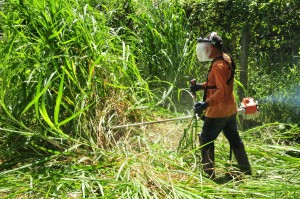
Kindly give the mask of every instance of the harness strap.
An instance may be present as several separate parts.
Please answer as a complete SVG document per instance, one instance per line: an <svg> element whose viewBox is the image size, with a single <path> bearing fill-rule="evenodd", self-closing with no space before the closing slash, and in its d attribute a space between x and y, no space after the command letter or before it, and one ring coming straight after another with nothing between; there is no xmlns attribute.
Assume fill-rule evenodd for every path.
<svg viewBox="0 0 300 199"><path fill-rule="evenodd" d="M207 85L208 83L208 76L211 71L212 67L215 62L219 60L223 60L227 62L226 63L230 66L231 66L231 75L229 79L227 80L227 84L233 83L234 76L235 70L235 63L232 57L232 56L229 55L229 56L231 60L231 64L225 60L223 56L216 57L211 63L210 68L208 72L206 83ZM207 94L207 90L210 89L214 89L218 88L214 85L215 86L206 86L204 91L203 100L204 101L206 100Z"/></svg>
<svg viewBox="0 0 300 199"><path fill-rule="evenodd" d="M235 73L236 65L232 56L230 54L229 56L231 60L231 75L229 79L227 80L227 84L231 84L229 83L233 82L234 77ZM230 65L225 59L224 60Z"/></svg>
<svg viewBox="0 0 300 199"><path fill-rule="evenodd" d="M216 89L218 87L214 86L206 86L206 89Z"/></svg>

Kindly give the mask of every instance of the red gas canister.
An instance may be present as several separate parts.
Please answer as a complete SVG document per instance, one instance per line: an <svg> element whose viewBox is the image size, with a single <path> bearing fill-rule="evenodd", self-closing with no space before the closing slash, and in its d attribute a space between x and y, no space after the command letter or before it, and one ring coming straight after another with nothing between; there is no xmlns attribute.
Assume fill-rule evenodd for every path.
<svg viewBox="0 0 300 199"><path fill-rule="evenodd" d="M241 103L241 106L238 110L238 114L240 114L242 115L244 119L253 119L257 117L258 117L259 113L258 108L258 104L254 100L252 97L246 97L245 99L244 97Z"/></svg>

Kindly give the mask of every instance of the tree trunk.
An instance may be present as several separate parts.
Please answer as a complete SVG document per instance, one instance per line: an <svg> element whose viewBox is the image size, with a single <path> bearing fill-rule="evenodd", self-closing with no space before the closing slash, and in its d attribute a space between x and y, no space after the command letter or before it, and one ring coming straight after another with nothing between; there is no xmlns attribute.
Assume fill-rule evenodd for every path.
<svg viewBox="0 0 300 199"><path fill-rule="evenodd" d="M238 87L238 94L240 101L244 98L246 94L244 91L244 89L247 90L248 76L248 60L249 42L250 32L248 27L246 26L245 26L242 31L241 42L241 48L240 67L240 82L243 86L243 88L242 87ZM241 130L242 128L244 131L246 123L245 125L246 119L245 121L241 115L239 117Z"/></svg>
<svg viewBox="0 0 300 199"><path fill-rule="evenodd" d="M250 31L248 27L244 27L242 31L241 42L241 48L240 67L240 81L246 90L247 90L248 76L247 77L248 69L248 59L249 43ZM239 87L238 91L238 95L241 100L245 95L243 88Z"/></svg>

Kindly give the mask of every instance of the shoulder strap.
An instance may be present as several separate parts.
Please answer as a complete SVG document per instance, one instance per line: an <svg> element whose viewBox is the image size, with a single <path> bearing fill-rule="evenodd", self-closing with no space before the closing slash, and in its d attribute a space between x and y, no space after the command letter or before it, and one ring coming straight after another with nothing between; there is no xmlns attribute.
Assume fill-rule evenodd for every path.
<svg viewBox="0 0 300 199"><path fill-rule="evenodd" d="M230 84L234 82L232 81L234 78L235 68L236 66L234 61L231 55L229 55L229 56L231 60L231 64L225 60L223 56L216 57L211 63L210 68L207 75L207 79L206 83L208 84L208 76L211 70L214 63L219 60L223 60L227 62L226 63L230 66L231 66L231 75L229 79L227 80L227 84ZM205 101L207 96L207 90L210 89L215 89L218 87L214 86L207 86L207 84L204 91L203 100L204 101Z"/></svg>
<svg viewBox="0 0 300 199"><path fill-rule="evenodd" d="M224 60L223 56L219 56L219 57L214 58L210 65L209 71L208 71L206 80L206 84L203 95L203 101L205 101L207 97L207 90L210 89L214 89L217 87L215 86L207 86L208 82L208 77L211 71L213 64L218 60Z"/></svg>
<svg viewBox="0 0 300 199"><path fill-rule="evenodd" d="M231 75L229 79L227 80L227 84L229 84L233 83L233 81L235 73L236 65L232 56L230 54L229 56L231 60ZM230 65L228 62L227 63Z"/></svg>

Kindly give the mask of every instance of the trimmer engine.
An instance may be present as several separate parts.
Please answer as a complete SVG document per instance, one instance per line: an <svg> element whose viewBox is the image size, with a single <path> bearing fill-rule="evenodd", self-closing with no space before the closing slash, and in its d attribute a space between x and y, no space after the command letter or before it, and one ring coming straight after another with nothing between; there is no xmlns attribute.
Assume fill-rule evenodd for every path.
<svg viewBox="0 0 300 199"><path fill-rule="evenodd" d="M255 102L253 98L249 97L245 98L244 97L241 103L241 107L239 108L238 109L238 114L241 115L242 115L243 119L253 119L259 116L258 102Z"/></svg>

